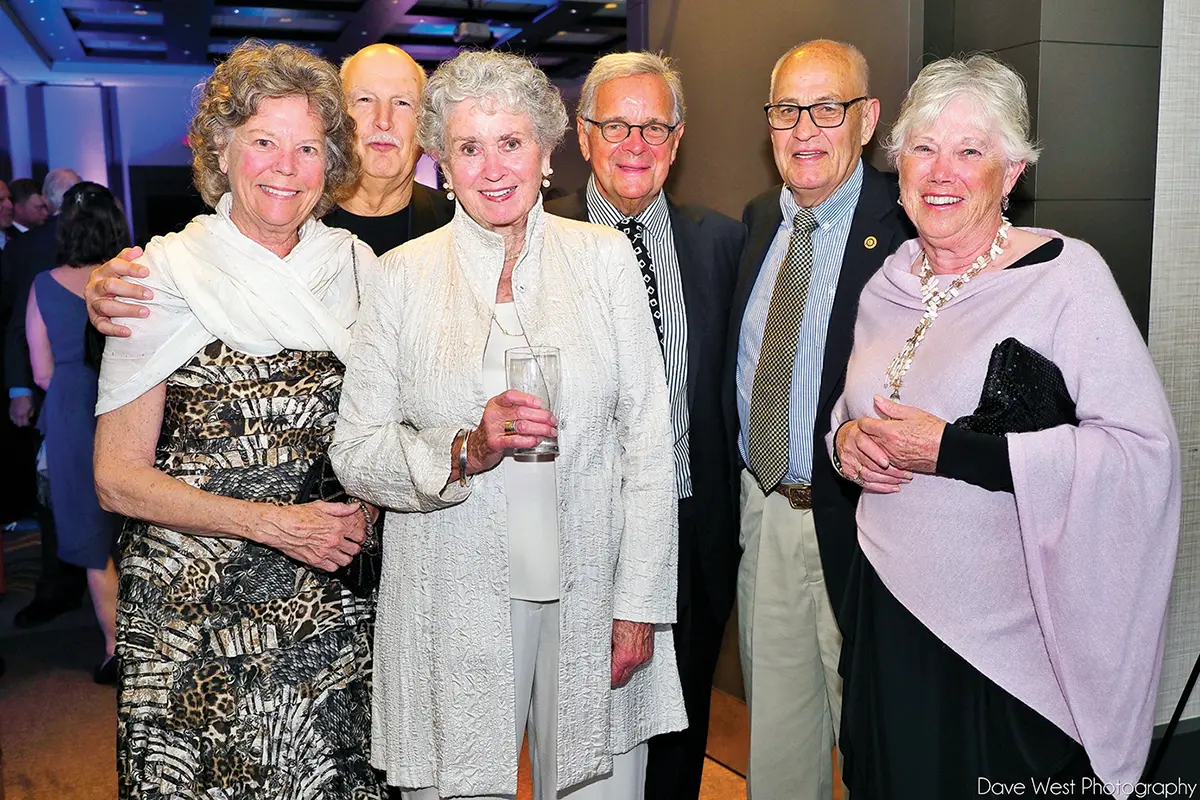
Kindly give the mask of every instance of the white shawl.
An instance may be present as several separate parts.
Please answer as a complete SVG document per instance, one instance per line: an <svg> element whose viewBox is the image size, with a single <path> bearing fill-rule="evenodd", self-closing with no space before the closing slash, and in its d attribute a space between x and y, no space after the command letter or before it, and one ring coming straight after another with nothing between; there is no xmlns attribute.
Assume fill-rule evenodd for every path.
<svg viewBox="0 0 1200 800"><path fill-rule="evenodd" d="M374 261L373 254L351 234L311 218L301 226L298 243L283 259L241 233L229 218L233 195L226 193L213 214L195 217L182 231L150 240L139 262L149 268L150 276L137 282L155 292L148 317L122 320L132 331L130 338L108 338L100 371L97 415L124 406L164 380L214 339L252 356L272 355L284 349L331 351L345 362L350 342L349 328L358 314L358 296L353 247L358 246L358 261Z"/></svg>

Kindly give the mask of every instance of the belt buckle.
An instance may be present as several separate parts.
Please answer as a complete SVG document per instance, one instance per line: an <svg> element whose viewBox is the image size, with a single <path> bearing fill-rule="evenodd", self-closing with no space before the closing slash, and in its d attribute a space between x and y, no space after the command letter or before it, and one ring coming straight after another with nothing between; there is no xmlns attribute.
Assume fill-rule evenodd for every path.
<svg viewBox="0 0 1200 800"><path fill-rule="evenodd" d="M789 501L791 508L795 510L806 510L811 509L811 487L806 485L790 485L786 487L786 495Z"/></svg>

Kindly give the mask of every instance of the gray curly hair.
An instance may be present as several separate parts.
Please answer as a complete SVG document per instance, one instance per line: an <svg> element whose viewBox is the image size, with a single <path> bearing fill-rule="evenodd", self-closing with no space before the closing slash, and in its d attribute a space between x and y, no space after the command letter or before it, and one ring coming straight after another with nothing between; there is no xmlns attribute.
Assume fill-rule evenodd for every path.
<svg viewBox="0 0 1200 800"><path fill-rule="evenodd" d="M963 96L973 100L980 116L979 125L997 136L1003 156L1010 164L1025 162L1030 165L1037 163L1040 149L1031 137L1031 120L1025 84L1021 76L1004 63L987 54L976 54L966 58L949 57L932 62L923 68L907 93L886 144L888 155L893 165L897 165L910 134L933 124L949 103Z"/></svg>
<svg viewBox="0 0 1200 800"><path fill-rule="evenodd" d="M196 112L189 127L188 140L193 153L193 176L195 184L206 204L214 208L231 183L220 167L220 156L235 130L254 116L261 101L268 98L305 97L311 108L323 122L325 134L325 188L312 213L319 219L352 189L358 177L359 159L354 147L355 123L346 110L338 71L328 62L303 49L285 44L268 45L259 40L246 40L238 45L202 86Z"/></svg>
<svg viewBox="0 0 1200 800"><path fill-rule="evenodd" d="M446 129L449 118L457 104L469 99L477 100L486 110L525 115L531 120L539 147L545 155L551 153L563 139L568 123L568 118L560 92L531 60L517 55L492 51L468 51L442 63L429 78L422 99L417 132L418 141L423 150L440 162L447 155Z"/></svg>

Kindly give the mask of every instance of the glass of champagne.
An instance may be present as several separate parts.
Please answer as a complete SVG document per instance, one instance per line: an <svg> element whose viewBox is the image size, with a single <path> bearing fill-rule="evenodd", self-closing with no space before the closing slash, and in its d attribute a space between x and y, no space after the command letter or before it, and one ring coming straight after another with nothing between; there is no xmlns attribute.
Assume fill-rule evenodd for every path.
<svg viewBox="0 0 1200 800"><path fill-rule="evenodd" d="M541 400L543 408L553 412L557 399L560 379L559 360L559 350L553 346L511 348L505 351L506 374L509 388L536 396ZM545 461L554 459L558 453L557 439L544 438L533 448L513 448L513 460L521 462Z"/></svg>

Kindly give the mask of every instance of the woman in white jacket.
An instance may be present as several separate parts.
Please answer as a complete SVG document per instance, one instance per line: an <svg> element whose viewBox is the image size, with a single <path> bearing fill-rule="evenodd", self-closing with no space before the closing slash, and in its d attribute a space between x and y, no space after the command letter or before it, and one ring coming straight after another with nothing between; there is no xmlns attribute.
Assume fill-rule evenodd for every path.
<svg viewBox="0 0 1200 800"><path fill-rule="evenodd" d="M388 514L376 636L372 758L407 800L515 794L520 738L528 731L536 798L641 799L647 738L686 726L669 626L675 619L677 539L671 429L662 360L635 254L620 231L545 215L539 189L568 121L561 98L544 74L524 58L474 51L442 64L427 83L418 135L423 148L439 162L459 203L452 224L389 252L365 295L348 366L332 460L348 492L399 513ZM531 395L505 389L504 350L522 345L558 347L562 380L551 411ZM516 463L510 452L557 436L560 454L555 461Z"/></svg>

